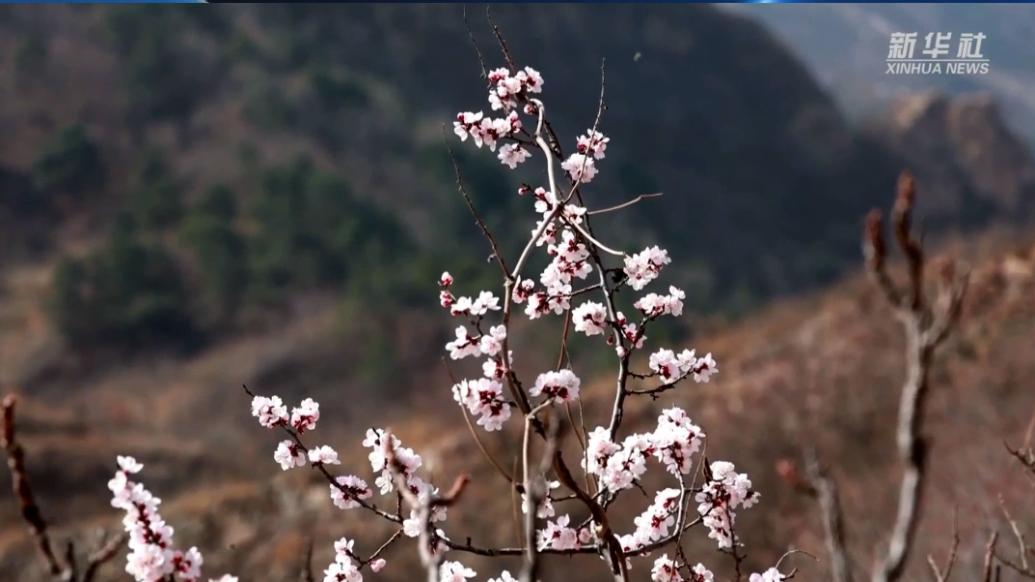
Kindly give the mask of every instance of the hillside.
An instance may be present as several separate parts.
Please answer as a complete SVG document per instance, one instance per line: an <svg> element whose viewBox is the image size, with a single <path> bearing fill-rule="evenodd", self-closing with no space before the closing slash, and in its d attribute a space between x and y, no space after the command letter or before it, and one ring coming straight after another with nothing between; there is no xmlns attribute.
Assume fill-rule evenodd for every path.
<svg viewBox="0 0 1035 582"><path fill-rule="evenodd" d="M169 513L182 535L204 547L211 567L245 573L270 572L264 579L289 579L310 536L319 541L364 527L356 514L328 513L325 487L313 474L282 474L267 456L272 439L248 417L247 400L234 385L243 378L254 386L272 386L255 367L240 367L243 361L275 363L290 353L319 349L320 324L301 320L275 339L250 340L177 364L126 367L55 403L44 395L24 394L23 435L47 511L65 531L81 531L85 524L112 526L117 518L107 510L103 485L112 454L130 449L149 464L148 483L170 501ZM893 498L887 485L895 472L891 426L878 420L894 418L902 363L900 330L881 298L863 279L854 276L827 291L778 303L742 323L703 333L691 343L716 353L722 372L712 384L689 387L660 402L638 401L630 414L630 429L647 424L669 401L684 406L709 433L710 454L731 459L750 473L763 496L764 509L745 513L743 533L754 565L769 563L789 545L821 553L820 528L810 501L777 476L776 459L798 459L803 445L815 444L840 478L853 551L867 557L891 512ZM1027 485L1000 443L1019 441L1035 408L1029 380L1035 372L1026 341L1035 331L1035 247L988 237L950 245L946 252L966 258L973 267L973 282L959 333L942 349L935 369L930 421L934 445L931 488L917 555L944 551L952 507L959 507L961 533L960 568L972 568L981 561L983 532L996 523L996 497L1002 494L1022 522L1031 519ZM424 389L411 394L405 405L386 409L367 397L335 398L341 387L313 386L301 374L284 394L291 399L310 393L325 400L322 436L348 456L347 464L365 474L359 436L368 425L389 426L420 450L442 481L463 470L488 483L498 480L471 441L459 412L445 396L449 383L441 369L424 370ZM511 535L509 499L472 497L453 511L450 524L502 541ZM8 572L27 572L24 530L8 519L0 540L3 569ZM591 419L609 410L611 383L603 379L584 391L586 414ZM724 561L695 534L689 546L719 567ZM488 441L491 448L518 437L513 430ZM819 579L823 566L804 565L811 579ZM405 562L413 557L403 548L389 556ZM327 550L317 545L317 563L327 559ZM571 580L593 580L571 571ZM917 575L927 567L917 559Z"/></svg>
<svg viewBox="0 0 1035 582"><path fill-rule="evenodd" d="M453 187L439 128L461 108L478 104L477 62L458 10L450 7L173 7L144 11L129 7L73 7L36 11L7 8L0 16L10 73L0 83L4 101L0 121L10 138L0 145L0 174L23 185L5 188L0 217L12 239L2 252L11 259L44 249L61 252L97 244L120 213L130 212L147 235L176 229L184 214L215 185L228 185L237 201L235 229L252 234L267 175L302 154L314 161L308 172L326 172L341 182L336 187L389 213L425 247L442 248L458 242L442 232L476 235L458 206L426 202L445 199ZM800 63L754 21L705 7L523 7L500 7L497 17L518 57L545 70L562 133L574 132L591 121L598 91L600 60L607 59L610 82L604 128L615 138L613 179L595 193L602 204L647 191L666 191L666 212L658 216L645 209L630 234L643 240L659 236L687 250L695 267L680 276L697 306L736 309L832 280L854 258L852 231L859 217L889 186L904 160L851 127ZM62 131L78 128L95 148L103 182L77 184L64 166L66 182L32 180L37 191L24 191L45 151L77 152ZM490 161L470 159L466 171L481 205L496 223L512 208L502 172ZM471 9L470 20L482 50L490 61L498 60L482 11ZM966 209L949 218L969 222ZM829 225L818 234L808 224Z"/></svg>

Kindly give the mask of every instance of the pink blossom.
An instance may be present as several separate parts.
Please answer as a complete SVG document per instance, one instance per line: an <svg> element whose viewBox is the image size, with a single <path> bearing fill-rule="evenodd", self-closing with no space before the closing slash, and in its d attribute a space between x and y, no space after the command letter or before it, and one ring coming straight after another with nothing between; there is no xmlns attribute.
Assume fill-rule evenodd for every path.
<svg viewBox="0 0 1035 582"><path fill-rule="evenodd" d="M580 380L570 369L562 369L557 371L551 371L540 374L537 378L534 385L529 389L529 395L536 397L541 395L562 402L572 401L578 397L580 386Z"/></svg>
<svg viewBox="0 0 1035 582"><path fill-rule="evenodd" d="M607 312L603 304L596 302L587 302L575 308L572 312L572 321L576 331L584 333L588 336L599 335L605 332Z"/></svg>
<svg viewBox="0 0 1035 582"><path fill-rule="evenodd" d="M531 155L529 152L518 144L505 144L500 149L498 153L498 157L502 164L507 166L511 169L515 169L520 164L527 160Z"/></svg>
<svg viewBox="0 0 1035 582"><path fill-rule="evenodd" d="M590 183L598 172L594 161L592 157L579 153L572 153L566 160L561 163L561 168L567 172L573 181L581 183Z"/></svg>
<svg viewBox="0 0 1035 582"><path fill-rule="evenodd" d="M305 453L298 447L294 441L288 440L283 440L278 445L274 453L274 460L286 471L296 467L304 467L307 463Z"/></svg>

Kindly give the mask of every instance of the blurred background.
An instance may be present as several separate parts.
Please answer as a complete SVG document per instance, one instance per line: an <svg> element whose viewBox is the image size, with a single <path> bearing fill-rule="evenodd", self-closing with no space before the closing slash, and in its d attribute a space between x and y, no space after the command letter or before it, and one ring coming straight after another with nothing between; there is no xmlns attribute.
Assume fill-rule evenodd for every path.
<svg viewBox="0 0 1035 582"><path fill-rule="evenodd" d="M277 439L252 421L241 385L294 402L311 395L322 403L323 421L314 438L337 447L347 468L369 477L360 440L365 427L388 426L422 454L439 482L470 470L479 485L451 515L449 531L469 533L482 545L515 543L510 496L473 447L439 358L452 324L437 307L437 274L448 268L466 293L496 284L485 246L458 194L443 139L452 141L475 202L511 254L535 223L529 203L514 194L520 182L542 183L533 163L509 173L492 155L455 142L449 125L457 111L487 109L478 64L459 6L0 7L0 390L20 395L20 428L40 502L58 534L91 541L97 529L119 527L105 487L117 453L137 455L182 545L204 551L207 576L235 571L245 580L295 580L310 540L318 568L331 558L331 541L346 534L370 550L391 532L361 515L331 508L325 483L301 470L283 475L270 456ZM964 257L975 273L961 329L939 353L930 418L934 444L929 495L909 579L925 577L924 554L948 551L954 508L961 518L960 569L977 566L989 527L1002 527L997 496L1032 524L1031 488L1001 444L1021 442L1035 406L1035 249L1030 227L1035 207L1035 46L1030 42L1035 10L1020 6L606 6L503 6L492 9L518 61L541 70L552 120L568 143L594 121L601 59L607 59L607 107L601 127L612 139L601 175L586 192L593 208L652 191L665 196L602 218L599 228L621 249L660 243L676 259L663 280L687 290L687 314L651 338L714 352L722 373L711 383L674 392L669 400L635 403L629 427L646 427L663 405L680 404L709 433L709 456L732 460L752 476L764 500L738 522L754 568L769 565L791 545L822 555L822 533L814 502L777 473L778 460L798 461L803 444L816 445L842 484L852 554L865 569L892 518L897 471L891 427L903 370L902 339L890 312L860 275L860 220L871 207L889 205L900 169L917 174L923 230L932 252ZM990 73L978 76L886 76L890 32L983 32ZM0 493L0 579L43 580L9 492ZM591 427L611 402L606 357L587 342L575 342L573 354ZM522 331L529 373L555 356L560 320ZM471 29L490 66L501 64L482 6L468 6ZM381 579L409 581L414 548L400 543ZM692 555L718 570L726 562L698 531L688 537ZM552 579L599 580L590 567L560 559ZM486 438L493 450L512 451L517 434L505 431ZM804 561L801 578L823 580L826 566ZM496 575L497 564L468 560L483 575ZM123 579L119 561L101 579Z"/></svg>

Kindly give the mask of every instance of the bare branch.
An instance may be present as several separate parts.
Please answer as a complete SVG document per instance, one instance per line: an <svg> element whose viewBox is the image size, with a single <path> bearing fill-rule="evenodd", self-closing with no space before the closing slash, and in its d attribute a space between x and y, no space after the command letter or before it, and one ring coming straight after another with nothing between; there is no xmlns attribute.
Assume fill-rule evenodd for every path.
<svg viewBox="0 0 1035 582"><path fill-rule="evenodd" d="M471 29L467 15L467 8L465 4L462 10L462 17L464 25L480 66L481 78L487 82L488 82L488 71L484 59L477 42Z"/></svg>
<svg viewBox="0 0 1035 582"><path fill-rule="evenodd" d="M632 199L622 203L609 207L592 211L588 211L587 214L592 215L596 215L608 213L630 207L642 201L663 196L663 193L657 192L658 193L644 194L639 195Z"/></svg>
<svg viewBox="0 0 1035 582"><path fill-rule="evenodd" d="M491 5L486 7L486 18L497 40L499 47L508 67L512 71L516 71L516 66L505 39L499 27L493 19L491 9Z"/></svg>
<svg viewBox="0 0 1035 582"><path fill-rule="evenodd" d="M545 474L549 469L554 452L557 448L558 442L559 423L556 419L548 424L545 446L538 469L533 473L530 467L530 435L533 421L539 412L552 405L551 401L547 401L526 415L522 452L523 480L525 492L524 510L525 514L525 560L520 576L521 582L537 582L539 575L538 531L537 522L539 508L548 493Z"/></svg>
<svg viewBox="0 0 1035 582"><path fill-rule="evenodd" d="M8 467L11 473L13 494L19 505L22 518L25 522L49 573L59 580L72 580L73 569L68 565L63 563L54 551L48 532L48 526L36 501L25 465L24 450L16 439L15 411L16 401L14 396L10 395L5 397L0 405L2 412L2 426L0 426L0 444L5 450Z"/></svg>
<svg viewBox="0 0 1035 582"><path fill-rule="evenodd" d="M903 473L899 488L898 507L886 554L878 564L873 575L874 582L890 582L902 577L914 539L922 499L927 451L927 443L922 433L924 416L929 388L929 375L935 349L947 336L956 324L967 287L967 275L956 276L954 267L943 269L939 299L934 304L938 311L933 311L925 297L924 282L925 259L922 244L912 233L912 213L915 206L916 192L914 180L908 172L903 172L899 179L896 199L892 215L892 229L898 245L906 259L909 275L908 300L902 299L884 270L885 250L878 213L871 213L867 224L865 249L869 270L896 310L905 332L907 375L901 391L896 439L898 452L903 465Z"/></svg>
<svg viewBox="0 0 1035 582"><path fill-rule="evenodd" d="M1027 557L1028 548L1023 534L1017 521L1012 517L1005 504L1004 498L1000 494L999 499L1000 509L1009 525L1018 545L1018 554L1021 566L1025 572L1030 572L1029 563Z"/></svg>
<svg viewBox="0 0 1035 582"><path fill-rule="evenodd" d="M901 295L886 270L886 247L883 235L883 221L881 212L875 208L867 215L863 248L868 272L891 305L897 308L901 306Z"/></svg>
<svg viewBox="0 0 1035 582"><path fill-rule="evenodd" d="M831 564L831 577L833 582L851 582L851 576L844 538L843 517L838 496L837 483L827 475L819 460L815 449L810 447L806 452L806 468L811 484L819 503L823 520L827 549Z"/></svg>
<svg viewBox="0 0 1035 582"><path fill-rule="evenodd" d="M893 232L897 242L907 261L910 281L909 292L910 300L908 305L911 310L918 311L923 307L924 301L923 281L924 255L921 243L912 234L912 214L915 206L916 194L915 182L911 173L903 172L899 177L896 200L893 208L892 217Z"/></svg>
<svg viewBox="0 0 1035 582"><path fill-rule="evenodd" d="M983 573L982 582L993 582L993 567L995 560L995 555L996 545L998 538L998 531L992 531L986 545L986 549L984 557Z"/></svg>
<svg viewBox="0 0 1035 582"><path fill-rule="evenodd" d="M945 582L949 580L956 560L960 540L958 522L958 507L954 512L952 544L944 568L939 568L933 556L928 554L927 559L928 563L937 582Z"/></svg>
<svg viewBox="0 0 1035 582"><path fill-rule="evenodd" d="M101 566L113 559L116 556L128 539L126 533L121 533L110 538L88 557L87 566L82 578L82 582L92 582Z"/></svg>
<svg viewBox="0 0 1035 582"><path fill-rule="evenodd" d="M463 182L463 176L453 150L445 136L445 131L443 127L443 140L453 166L457 188L464 200L469 210L477 225L488 242L492 253L492 257L498 265L505 279L509 277L508 270L505 261L498 244L494 236L477 210Z"/></svg>

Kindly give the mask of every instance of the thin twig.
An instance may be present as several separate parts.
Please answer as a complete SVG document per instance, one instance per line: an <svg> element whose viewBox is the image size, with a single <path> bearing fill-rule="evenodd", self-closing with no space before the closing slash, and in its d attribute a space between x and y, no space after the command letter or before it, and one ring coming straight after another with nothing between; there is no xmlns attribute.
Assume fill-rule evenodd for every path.
<svg viewBox="0 0 1035 582"><path fill-rule="evenodd" d="M986 549L984 557L983 573L982 582L992 582L993 566L995 559L995 550L998 537L998 531L992 531L986 545Z"/></svg>
<svg viewBox="0 0 1035 582"><path fill-rule="evenodd" d="M482 453L499 474L510 483L514 485L514 477L508 473L489 451L476 431L465 406L461 404L459 407L469 431L477 446ZM447 362L444 358L443 363L452 383L457 385L457 380Z"/></svg>
<svg viewBox="0 0 1035 582"><path fill-rule="evenodd" d="M808 448L806 452L806 468L809 478L818 500L823 520L827 549L831 564L831 577L833 582L850 582L851 578L844 536L843 517L839 501L836 482L827 475L819 460L815 448Z"/></svg>
<svg viewBox="0 0 1035 582"><path fill-rule="evenodd" d="M488 82L488 71L484 59L469 23L467 15L467 8L465 4L462 10L462 17L468 36L476 55L479 65L482 79Z"/></svg>
<svg viewBox="0 0 1035 582"><path fill-rule="evenodd" d="M505 261L498 244L494 236L477 210L464 184L461 170L452 148L449 144L449 140L445 136L445 130L443 125L443 140L450 158L454 171L457 188L464 200L469 210L477 225L488 242L492 253L492 257L498 265L505 279L510 276Z"/></svg>
<svg viewBox="0 0 1035 582"><path fill-rule="evenodd" d="M115 557L129 538L125 533L120 533L111 538L88 557L87 565L82 578L82 582L92 582L100 568L103 565Z"/></svg>
<svg viewBox="0 0 1035 582"><path fill-rule="evenodd" d="M1004 517L1010 526L1018 545L1018 552L1020 561L1022 568L1026 571L1030 570L1027 554L1028 548L1022 532L1019 525L1009 512L1006 506L1002 494L999 497L999 505Z"/></svg>
<svg viewBox="0 0 1035 582"><path fill-rule="evenodd" d="M645 194L641 194L630 200L610 207L596 210L588 211L587 214L592 215L596 215L608 213L630 207L644 200L661 197L664 193L658 192L657 193Z"/></svg>
<svg viewBox="0 0 1035 582"><path fill-rule="evenodd" d="M493 19L491 9L491 5L486 7L486 18L496 38L502 54L507 64L511 71L516 71L517 69L505 39L500 29Z"/></svg>

